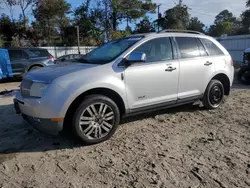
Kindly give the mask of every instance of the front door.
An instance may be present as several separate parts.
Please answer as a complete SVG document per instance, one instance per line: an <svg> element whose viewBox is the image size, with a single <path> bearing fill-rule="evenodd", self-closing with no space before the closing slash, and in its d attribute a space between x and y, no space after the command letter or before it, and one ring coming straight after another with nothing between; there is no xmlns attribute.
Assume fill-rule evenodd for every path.
<svg viewBox="0 0 250 188"><path fill-rule="evenodd" d="M178 80L179 72L179 64L178 60L173 60L173 52L171 43L170 38L164 37L152 39L142 44L133 51L144 52L146 55L147 61L144 63L135 63L126 68L124 76L126 87L127 98L129 105L129 109L137 109L137 108L160 104L166 102L171 102L175 103L177 99Z"/></svg>

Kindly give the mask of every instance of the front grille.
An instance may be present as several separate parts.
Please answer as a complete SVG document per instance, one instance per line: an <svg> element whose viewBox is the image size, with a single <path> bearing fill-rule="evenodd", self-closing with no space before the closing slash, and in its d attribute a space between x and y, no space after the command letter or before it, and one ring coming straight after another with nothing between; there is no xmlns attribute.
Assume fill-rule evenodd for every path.
<svg viewBox="0 0 250 188"><path fill-rule="evenodd" d="M32 80L24 79L21 83L20 87L21 95L24 97L29 97L30 95L30 90L31 86L33 83L33 81Z"/></svg>

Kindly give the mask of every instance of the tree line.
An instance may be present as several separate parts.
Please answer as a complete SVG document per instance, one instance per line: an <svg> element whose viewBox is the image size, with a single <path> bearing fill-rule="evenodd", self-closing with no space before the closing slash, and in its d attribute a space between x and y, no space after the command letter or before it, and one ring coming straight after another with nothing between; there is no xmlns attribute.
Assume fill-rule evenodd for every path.
<svg viewBox="0 0 250 188"><path fill-rule="evenodd" d="M199 18L190 16L190 7L181 3L168 10L165 10L163 14L158 14L158 19L154 20L150 19L150 14L157 14L157 5L150 0L84 0L80 6L73 9L70 3L65 0L0 0L0 7L4 6L9 10L9 14L1 14L0 19L0 46L73 46L77 44L76 26L79 26L80 38L80 44L85 46L90 45L100 45L107 41L136 33L141 33L154 32L160 29L186 29L198 31L216 37L226 34L227 35L250 34L250 0L246 1L246 8L238 18L232 12L225 10L221 11L215 18L213 24L208 27L205 26ZM15 11L18 7L21 13L18 19L14 18ZM123 31L118 28L121 22L127 26ZM32 10L33 19L29 21L28 10Z"/></svg>

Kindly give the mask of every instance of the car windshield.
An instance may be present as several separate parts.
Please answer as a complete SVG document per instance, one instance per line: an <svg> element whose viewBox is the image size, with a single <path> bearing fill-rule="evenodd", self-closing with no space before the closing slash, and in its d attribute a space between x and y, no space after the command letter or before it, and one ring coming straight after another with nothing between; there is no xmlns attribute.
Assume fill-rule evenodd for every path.
<svg viewBox="0 0 250 188"><path fill-rule="evenodd" d="M137 42L143 38L141 37L130 37L128 38L124 38L115 40L103 45L103 46L100 47L95 49L89 53L81 57L78 61L82 63L97 64L105 64L110 62L116 58L120 55L126 50Z"/></svg>

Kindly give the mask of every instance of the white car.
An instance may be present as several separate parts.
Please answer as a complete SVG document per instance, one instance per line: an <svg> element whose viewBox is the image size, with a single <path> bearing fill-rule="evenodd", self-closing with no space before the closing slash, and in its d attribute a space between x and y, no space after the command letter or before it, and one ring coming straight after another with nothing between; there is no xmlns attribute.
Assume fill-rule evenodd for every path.
<svg viewBox="0 0 250 188"><path fill-rule="evenodd" d="M20 90L14 100L17 112L21 113L26 120L40 130L50 133L55 134L67 127L73 130L82 141L88 144L99 143L111 137L117 128L122 117L194 102L200 99L206 108L211 109L218 108L222 103L224 95L229 95L234 76L234 71L232 59L226 49L214 39L198 32L165 30L159 33L144 34L131 36L112 41L92 51L77 63L61 66L53 66L34 71L27 74L21 84Z"/></svg>

